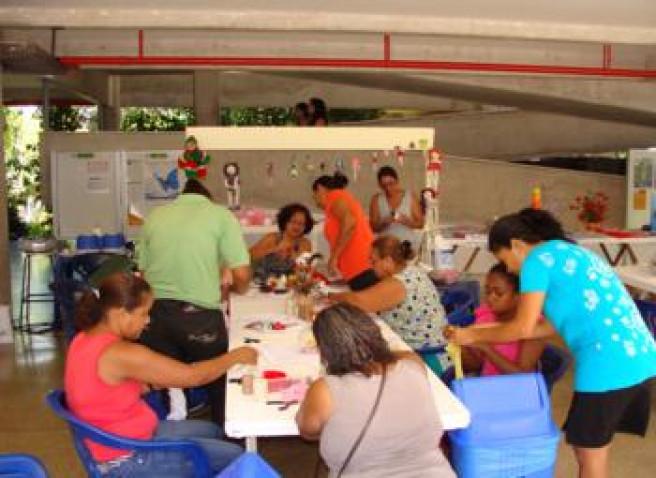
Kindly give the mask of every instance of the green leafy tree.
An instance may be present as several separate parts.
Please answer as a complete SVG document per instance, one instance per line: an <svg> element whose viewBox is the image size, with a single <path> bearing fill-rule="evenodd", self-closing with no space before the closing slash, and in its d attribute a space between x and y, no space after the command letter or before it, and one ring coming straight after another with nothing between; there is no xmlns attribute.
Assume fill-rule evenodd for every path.
<svg viewBox="0 0 656 478"><path fill-rule="evenodd" d="M243 108L222 108L220 114L220 124L224 126L282 126L294 123L293 112L291 108L272 107L268 108L254 107L247 107Z"/></svg>
<svg viewBox="0 0 656 478"><path fill-rule="evenodd" d="M147 108L137 107L122 108L121 130L129 132L142 131L183 131L188 125L192 125L196 119L192 108L161 108L149 107Z"/></svg>
<svg viewBox="0 0 656 478"><path fill-rule="evenodd" d="M67 106L54 106L50 108L49 115L49 129L53 131L68 131L72 132L80 130L82 128L85 117L79 107Z"/></svg>

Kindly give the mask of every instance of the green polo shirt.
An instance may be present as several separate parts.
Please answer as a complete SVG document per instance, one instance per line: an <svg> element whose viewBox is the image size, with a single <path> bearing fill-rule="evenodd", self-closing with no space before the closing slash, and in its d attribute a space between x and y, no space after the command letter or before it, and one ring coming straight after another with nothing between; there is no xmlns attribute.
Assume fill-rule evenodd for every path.
<svg viewBox="0 0 656 478"><path fill-rule="evenodd" d="M248 265L250 260L248 251L243 238L240 225L234 215L226 208L213 203L202 195L194 194L182 194L171 203L154 209L147 218L143 227L138 249L138 262L157 299L173 299L188 302L201 307L218 310L220 303L220 266L232 268Z"/></svg>

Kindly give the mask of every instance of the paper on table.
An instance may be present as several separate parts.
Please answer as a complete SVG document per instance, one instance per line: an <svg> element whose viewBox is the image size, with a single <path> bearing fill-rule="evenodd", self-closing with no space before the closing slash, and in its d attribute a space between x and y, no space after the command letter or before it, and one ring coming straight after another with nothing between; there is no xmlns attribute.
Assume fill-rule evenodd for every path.
<svg viewBox="0 0 656 478"><path fill-rule="evenodd" d="M258 368L266 368L266 366L274 367L286 363L297 363L300 359L300 351L296 348L283 344L255 344L255 348L259 351L260 355L258 362Z"/></svg>

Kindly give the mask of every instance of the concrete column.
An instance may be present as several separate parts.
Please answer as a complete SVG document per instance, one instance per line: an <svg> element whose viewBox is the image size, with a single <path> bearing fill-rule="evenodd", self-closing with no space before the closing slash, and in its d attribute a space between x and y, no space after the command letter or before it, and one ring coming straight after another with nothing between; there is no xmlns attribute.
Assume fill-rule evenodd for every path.
<svg viewBox="0 0 656 478"><path fill-rule="evenodd" d="M120 76L110 75L106 77L107 87L107 93L104 97L104 102L99 105L98 118L100 130L111 131L116 131L120 129L121 114L120 87Z"/></svg>
<svg viewBox="0 0 656 478"><path fill-rule="evenodd" d="M11 281L9 251L9 228L7 212L7 192L6 171L4 155L4 146L3 139L4 135L0 134L0 246L0 343L13 342L11 322ZM2 104L2 68L0 65L0 107ZM0 132L4 130L4 114L0 114Z"/></svg>
<svg viewBox="0 0 656 478"><path fill-rule="evenodd" d="M219 124L219 73L215 71L205 70L199 70L194 72L194 108L197 126L214 126Z"/></svg>

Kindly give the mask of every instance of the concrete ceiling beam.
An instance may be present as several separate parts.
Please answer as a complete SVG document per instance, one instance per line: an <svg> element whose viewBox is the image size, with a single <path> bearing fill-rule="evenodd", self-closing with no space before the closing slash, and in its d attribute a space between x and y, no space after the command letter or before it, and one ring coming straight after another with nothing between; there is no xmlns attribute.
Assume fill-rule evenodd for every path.
<svg viewBox="0 0 656 478"><path fill-rule="evenodd" d="M395 74L350 73L325 71L321 72L282 72L276 73L283 77L312 79L385 90L453 98L480 103L514 107L528 110L566 114L585 118L618 122L630 124L651 126L656 124L656 111L648 111L622 106L598 104L569 98L554 98L546 93L541 95L506 90L478 85L462 84L452 81L427 79L426 77L411 77Z"/></svg>
<svg viewBox="0 0 656 478"><path fill-rule="evenodd" d="M38 27L58 26L68 28L177 28L188 25L190 29L206 28L260 30L287 30L413 33L422 34L623 43L656 43L656 4L642 0L580 0L573 2L566 0L533 0L529 7L524 0L471 0L467 2L455 2L448 0L407 0L403 2L384 0L375 3L365 0L334 0L330 2L308 2L304 0L264 1L244 2L236 0L218 2L207 0L192 0L182 3L177 0L142 0L136 3L128 0L115 0L109 3L104 0L5 0L0 7L0 23L7 26Z"/></svg>

